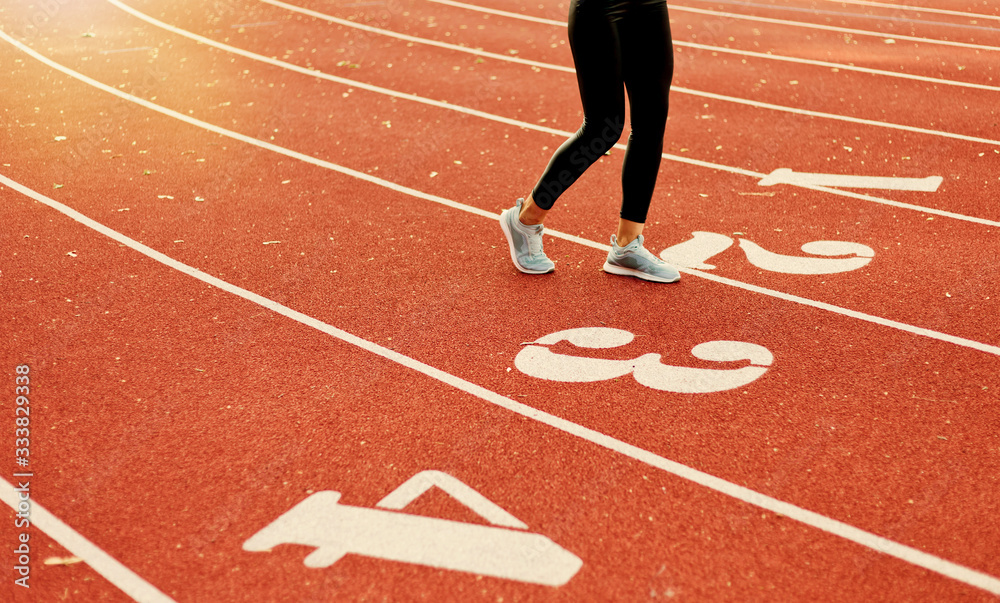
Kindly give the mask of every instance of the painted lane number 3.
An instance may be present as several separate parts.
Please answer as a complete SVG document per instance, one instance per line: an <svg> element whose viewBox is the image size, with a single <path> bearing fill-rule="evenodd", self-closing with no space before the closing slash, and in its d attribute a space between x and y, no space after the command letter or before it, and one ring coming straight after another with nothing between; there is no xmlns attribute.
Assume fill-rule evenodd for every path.
<svg viewBox="0 0 1000 603"><path fill-rule="evenodd" d="M649 353L630 360L613 360L555 353L547 347L565 340L577 347L595 349L620 347L633 342L634 334L624 330L602 327L589 327L565 330L550 334L531 342L516 355L514 363L519 371L533 377L562 382L592 382L613 379L630 374L640 384L657 390L680 393L708 393L728 390L746 385L762 376L774 360L768 348L755 344L736 341L711 341L696 345L690 353L700 360L716 362L750 361L750 365L734 369L696 368L662 364L660 354Z"/></svg>

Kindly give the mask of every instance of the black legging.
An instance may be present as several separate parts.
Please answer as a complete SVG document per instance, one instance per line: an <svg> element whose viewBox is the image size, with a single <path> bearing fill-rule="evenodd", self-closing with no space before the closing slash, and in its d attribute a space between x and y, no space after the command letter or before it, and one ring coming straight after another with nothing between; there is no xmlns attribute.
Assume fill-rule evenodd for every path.
<svg viewBox="0 0 1000 603"><path fill-rule="evenodd" d="M623 83L629 97L632 130L624 158L622 177L623 194L620 217L635 222L645 222L660 163L668 108L668 94L673 73L673 50L665 0L573 0L569 13L568 33L584 110L584 119L582 127L556 151L532 192L535 203L543 209L550 209L560 195L574 183L588 168L619 140L624 128L625 106Z"/></svg>

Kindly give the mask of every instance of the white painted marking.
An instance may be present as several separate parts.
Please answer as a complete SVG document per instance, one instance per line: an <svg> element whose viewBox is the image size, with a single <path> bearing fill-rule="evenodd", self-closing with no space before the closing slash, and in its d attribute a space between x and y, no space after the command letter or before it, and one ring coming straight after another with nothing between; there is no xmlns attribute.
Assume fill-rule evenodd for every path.
<svg viewBox="0 0 1000 603"><path fill-rule="evenodd" d="M826 0L831 2L835 2L839 4L849 4L878 7L891 9L895 11L913 11L923 13L930 13L941 14L964 17L978 20L982 19L993 20L1000 20L1000 16L981 14L983 13L964 12L926 7L921 7L862 0Z"/></svg>
<svg viewBox="0 0 1000 603"><path fill-rule="evenodd" d="M674 40L673 45L680 47L685 47L757 58L833 68L845 71L852 71L890 77L914 80L930 83L995 91L1000 91L1000 86L993 86L946 79L929 77L912 74L867 68L849 64L827 62L788 56L750 51ZM566 22L488 8L450 0L428 0L441 4L491 14L495 14L515 19L546 24L563 28L567 26Z"/></svg>
<svg viewBox="0 0 1000 603"><path fill-rule="evenodd" d="M970 340L888 319L874 316L857 311L797 296L783 292L738 281L707 272L691 269L681 269L684 273L703 278L722 284L726 284L754 292L768 295L791 302L798 303L819 309L831 310L837 308L837 313L853 318L896 329L918 335L926 336L995 355L1000 356L1000 347Z"/></svg>
<svg viewBox="0 0 1000 603"><path fill-rule="evenodd" d="M433 487L438 487L454 499L494 525L527 530L528 526L472 488L450 475L440 471L427 470L416 474L375 505L379 507L392 510L401 510Z"/></svg>
<svg viewBox="0 0 1000 603"><path fill-rule="evenodd" d="M101 90L162 114L206 130L314 165L340 173L418 198L498 221L499 216L488 211L427 193L260 140L199 120L121 91L58 64L0 31L0 38L54 69ZM873 323L993 354L1000 355L1000 347L995 346L824 303L693 270L685 270L689 274L728 285L817 308ZM997 222L855 194L846 194L840 191L823 187L806 187L811 189L860 198L891 205L993 226L1000 226ZM610 246L547 228L545 234L606 252L610 252ZM738 169L677 157L676 160L694 165L734 171L760 177L764 175ZM24 194L37 199L36 193L0 175L0 181L8 182ZM44 196L53 208L66 207Z"/></svg>
<svg viewBox="0 0 1000 603"><path fill-rule="evenodd" d="M943 181L943 176L931 176L924 178L881 177L796 172L787 168L778 168L757 183L761 186L770 186L778 184L802 184L835 187L887 189L905 191L935 192Z"/></svg>
<svg viewBox="0 0 1000 603"><path fill-rule="evenodd" d="M668 366L648 358L646 362L637 366L633 374L636 381L645 386L658 390L682 393L710 393L724 391L747 385L764 375L773 359L771 352L762 346L738 341L710 341L695 346L691 351L692 355L699 359L716 362L730 362L742 360L750 360L752 365L736 369L723 370Z"/></svg>
<svg viewBox="0 0 1000 603"><path fill-rule="evenodd" d="M795 57L707 45L695 43L673 41L675 46L755 58L806 65L823 67L834 69L909 80L941 85L1000 92L1000 86L996 86L924 76L913 74L869 68L848 64L814 60Z"/></svg>
<svg viewBox="0 0 1000 603"><path fill-rule="evenodd" d="M58 64L0 31L0 38L54 69L110 94L194 126L267 150L418 198L494 220L500 219L497 214L391 182L374 176L263 141L199 120L121 91ZM693 270L685 270L689 274L728 285L817 308L873 323L993 354L1000 355L999 347L824 303ZM846 194L840 191L823 187L806 187L815 190L870 200L888 205L917 209L923 212L952 217L993 226L1000 226L997 222L855 194ZM611 246L546 228L548 236L570 241L608 253ZM735 171L759 177L764 175L728 167L677 157L678 161L701 166ZM37 199L36 193L0 175L0 181L8 182L24 194ZM53 208L66 207L44 196Z"/></svg>
<svg viewBox="0 0 1000 603"><path fill-rule="evenodd" d="M660 254L661 259L678 268L690 268L706 270L713 270L715 266L704 262L729 248L733 243L733 239L728 236L709 232L697 231L692 233L693 238L663 250Z"/></svg>
<svg viewBox="0 0 1000 603"><path fill-rule="evenodd" d="M605 349L623 346L632 342L635 336L630 332L621 329L584 327L559 331L542 337L530 343L541 345L552 345L562 341L566 341L578 347L594 349Z"/></svg>
<svg viewBox="0 0 1000 603"><path fill-rule="evenodd" d="M400 98L534 131L543 132L567 138L573 133L500 116L441 101L434 100L324 73L233 47L161 22L122 4L114 0L107 0L116 6L140 19L177 34L238 55L317 78L335 82L395 98ZM170 116L218 133L236 138L242 135L223 129L127 94L69 69L43 56L0 31L0 37L47 65L68 75L107 92ZM800 185L805 189L872 202L879 204L933 214L974 223L1000 227L1000 222L861 194L828 187ZM692 159L688 157L663 153L662 157L670 161L761 179L765 174L735 167ZM257 145L271 150L282 149L286 155L298 158L309 157L262 141L257 141ZM314 165L329 164L310 157ZM624 150L626 146L620 143L614 147Z"/></svg>
<svg viewBox="0 0 1000 603"><path fill-rule="evenodd" d="M435 3L490 14L551 25L564 27L568 24L564 21L561 21L506 11L450 0L427 0Z"/></svg>
<svg viewBox="0 0 1000 603"><path fill-rule="evenodd" d="M874 251L869 247L855 243L835 241L815 241L801 246L804 252L822 255L840 255L852 253L858 257L840 259L788 256L773 253L748 240L740 239L740 245L750 263L759 268L778 273L809 275L819 275L839 273L856 270L868 264L874 256Z"/></svg>
<svg viewBox="0 0 1000 603"><path fill-rule="evenodd" d="M713 341L700 344L692 348L692 355L699 359L717 362L731 362L749 359L754 366L725 370L675 366L662 364L660 354L650 353L631 360L612 360L554 353L545 347L565 340L580 347L595 348L619 347L630 343L634 337L630 332L604 327L586 327L553 333L537 340L520 351L515 358L514 364L523 373L533 377L562 382L597 382L631 374L639 384L658 390L679 393L713 393L747 385L763 375L773 360L771 352L762 346L737 341Z"/></svg>
<svg viewBox="0 0 1000 603"><path fill-rule="evenodd" d="M152 50L154 48L149 46L142 47L126 48L121 49L107 50L102 50L98 53L104 55L112 54L132 52L148 50Z"/></svg>
<svg viewBox="0 0 1000 603"><path fill-rule="evenodd" d="M33 527L43 532L77 557L81 559L95 571L128 596L141 603L174 603L172 599L76 531L47 510L35 499L32 491L30 514L30 521ZM0 500L16 511L19 498L15 486L0 477ZM12 569L7 575L9 580L13 581L14 573ZM11 585L8 589L17 588ZM40 579L35 575L34 580Z"/></svg>
<svg viewBox="0 0 1000 603"><path fill-rule="evenodd" d="M853 254L860 257L871 258L875 257L875 251L871 248L865 245L857 243L840 241L813 241L802 245L801 248L804 252L816 255L833 256Z"/></svg>
<svg viewBox="0 0 1000 603"><path fill-rule="evenodd" d="M634 360L624 360L620 361L555 354L543 346L529 345L521 350L516 356L514 362L515 367L523 373L535 378L568 383L582 383L603 381L628 375L634 371L638 363L646 361L646 355ZM659 362L660 355L652 354L653 361Z"/></svg>
<svg viewBox="0 0 1000 603"><path fill-rule="evenodd" d="M277 21L272 21L268 22L262 22L246 23L236 24L230 25L230 28L238 29L239 28L244 28L263 27L267 26L276 25L280 23Z"/></svg>
<svg viewBox="0 0 1000 603"><path fill-rule="evenodd" d="M455 51L498 60L570 73L575 73L574 69L570 67L539 62L510 55L489 52L479 48L473 48L400 33L393 31L366 25L290 4L276 0L259 0L263 3L272 5L293 12L305 15L334 24L405 41ZM118 0L107 0L117 6L121 4ZM135 14L139 12L132 9L128 11Z"/></svg>
<svg viewBox="0 0 1000 603"><path fill-rule="evenodd" d="M999 51L1000 47L921 37L891 34L883 32L831 26L798 21L771 18L719 11L671 5L670 10L721 17L780 25L809 29L875 37L883 39L904 40L923 44L938 45L970 49L992 51Z"/></svg>
<svg viewBox="0 0 1000 603"><path fill-rule="evenodd" d="M802 109L757 101L691 89L679 86L672 86L671 91L709 99L800 115L899 130L993 145L1000 145L1000 141L929 129ZM260 0L263 2L340 25L359 29L380 35L465 53L547 69L569 73L575 73L574 69L570 67L515 57L417 37L360 24L282 2L278 0ZM157 26L170 28L176 33L190 37L196 35L158 22ZM107 0L138 17L142 14L121 4L118 0ZM144 15L139 17L151 23L156 20Z"/></svg>
<svg viewBox="0 0 1000 603"><path fill-rule="evenodd" d="M1000 596L1000 579L884 538L842 522L785 502L670 460L651 452L518 402L456 376L354 335L191 267L119 233L60 203L0 174L1 183L138 252L173 269L357 347L413 370L509 411L536 421L741 501L779 514L871 549ZM841 312L856 318L880 324L894 325L898 329L938 338L998 355L1000 348L934 332L801 298L701 272L691 270L686 272L714 281L824 309ZM559 233L564 238L608 252L610 246ZM498 216L484 212L495 220ZM0 37L7 36L0 30Z"/></svg>
<svg viewBox="0 0 1000 603"><path fill-rule="evenodd" d="M243 544L244 550L255 552L268 550L280 544L297 544L318 547L303 561L307 567L326 568L350 553L386 560L417 564L448 570L459 571L557 587L569 581L583 565L582 560L544 536L527 532L373 509L339 505L340 492L324 491L313 494L254 535ZM479 498L498 508L494 503L451 476L446 476L448 485L461 484L461 492L471 491ZM424 479L419 474L406 483ZM442 480L440 471L433 479ZM414 493L406 491L403 499Z"/></svg>
<svg viewBox="0 0 1000 603"><path fill-rule="evenodd" d="M808 275L832 274L856 270L869 264L875 253L870 247L858 243L839 241L815 241L804 244L801 248L804 252L815 255L832 256L854 254L854 258L817 258L781 255L766 250L749 240L741 239L740 246L750 263L759 268L773 272ZM676 267L711 271L716 266L704 262L730 247L733 241L730 237L715 233L695 231L692 239L661 251L660 257Z"/></svg>
<svg viewBox="0 0 1000 603"><path fill-rule="evenodd" d="M821 25L797 21L777 19L695 8L671 4L670 11L682 11L741 20L756 21L789 26L832 31L855 34L919 42L923 43L989 50L1000 50L996 47L962 43L945 40L886 34L882 32L852 29ZM427 0L431 2L493 14L516 18L554 25L565 26L564 22L546 19L483 7L453 0Z"/></svg>
<svg viewBox="0 0 1000 603"><path fill-rule="evenodd" d="M682 91L692 95L710 99L737 103L764 109L787 112L799 115L833 120L876 127L916 133L939 137L993 145L1000 144L998 140L965 135L949 132L867 119L840 115L811 110L794 108L775 104L747 100L706 92L671 86L671 91Z"/></svg>

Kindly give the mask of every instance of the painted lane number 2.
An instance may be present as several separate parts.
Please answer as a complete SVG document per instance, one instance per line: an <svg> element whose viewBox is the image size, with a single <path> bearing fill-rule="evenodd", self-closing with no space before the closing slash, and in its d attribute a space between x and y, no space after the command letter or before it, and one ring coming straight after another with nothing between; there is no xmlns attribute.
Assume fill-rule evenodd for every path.
<svg viewBox="0 0 1000 603"><path fill-rule="evenodd" d="M532 377L561 382L594 382L612 379L631 374L639 384L658 390L679 393L708 393L728 390L746 385L762 376L774 360L768 348L755 344L736 341L711 341L700 344L691 349L691 354L701 360L716 362L750 361L750 365L734 369L696 368L662 364L660 354L649 353L630 360L613 360L554 353L547 346L566 341L580 348L599 349L621 347L632 342L635 335L625 330L602 327L589 327L565 330L550 334L529 343L516 355L514 363L518 370Z"/></svg>
<svg viewBox="0 0 1000 603"><path fill-rule="evenodd" d="M791 274L814 275L830 274L856 270L868 264L875 255L874 250L863 244L840 241L812 241L801 246L802 251L812 256L790 256L773 253L746 239L740 239L739 245L749 262L756 267L773 272ZM709 259L731 247L735 241L728 236L710 232L697 231L692 233L693 238L661 251L660 257L674 266L702 270L712 270L716 266L706 263ZM830 257L848 255L853 257Z"/></svg>

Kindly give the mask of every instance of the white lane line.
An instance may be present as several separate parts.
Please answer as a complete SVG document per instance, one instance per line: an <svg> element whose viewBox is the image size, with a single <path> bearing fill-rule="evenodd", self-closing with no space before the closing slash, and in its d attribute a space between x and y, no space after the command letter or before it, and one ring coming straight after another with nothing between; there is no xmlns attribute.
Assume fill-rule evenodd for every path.
<svg viewBox="0 0 1000 603"><path fill-rule="evenodd" d="M454 0L427 0L439 4L461 8L489 14L507 17L544 24L565 27L568 23L562 21L495 9L482 6L461 2Z"/></svg>
<svg viewBox="0 0 1000 603"><path fill-rule="evenodd" d="M709 10L670 4L669 10L687 12L706 15L773 24L857 35L870 36L884 39L903 40L924 44L938 45L970 49L992 51L1000 51L1000 47L913 36L891 34L882 32L823 25L804 22ZM442 0L427 0L433 2L438 2Z"/></svg>
<svg viewBox="0 0 1000 603"><path fill-rule="evenodd" d="M127 48L109 50L102 50L98 53L104 55L111 54L115 54L148 50L152 50L154 47L146 46L141 47Z"/></svg>
<svg viewBox="0 0 1000 603"><path fill-rule="evenodd" d="M335 327L187 265L113 230L73 209L1 175L0 182L90 228L168 267L367 351L409 368L497 406L541 423L738 500L784 516L866 547L958 581L1000 595L1000 579L868 532L847 524L697 470L599 432L517 402L478 385Z"/></svg>
<svg viewBox="0 0 1000 603"><path fill-rule="evenodd" d="M404 194L498 221L499 216L488 211L414 189L299 152L295 151L205 122L132 95L102 83L54 62L0 31L0 37L50 67L101 90L149 109L205 130L295 159L387 188ZM830 311L880 325L901 330L1000 356L999 347L902 323L820 302L781 293L775 297ZM775 292L742 282L717 277L696 271L689 271L694 275L759 293L770 295ZM547 233L554 237L569 240L607 252L608 246L546 228ZM833 190L822 187L814 187L818 190Z"/></svg>
<svg viewBox="0 0 1000 603"><path fill-rule="evenodd" d="M247 58L306 75L385 95L462 113L509 125L568 138L574 133L504 117L446 102L431 99L329 74L318 70L303 67L234 47L162 22L115 0L107 1L142 20L176 34ZM890 200L869 195L809 184L793 183L797 187L904 209L912 210L979 224L1000 227L1000 222L917 205ZM759 180L765 178L767 174L730 166L692 159L687 157L664 153L661 157L671 161L750 177ZM43 56L28 49L31 54L40 60L47 61ZM627 146L618 142L615 147L624 150ZM47 62L51 66L60 69L57 63Z"/></svg>
<svg viewBox="0 0 1000 603"><path fill-rule="evenodd" d="M683 90L692 95L721 101L736 102L758 108L787 112L799 115L883 128L978 143L994 146L1000 145L1000 140L989 139L943 131L891 123L867 119L840 115L761 102L745 100L701 91L697 91L671 86L671 90Z"/></svg>
<svg viewBox="0 0 1000 603"><path fill-rule="evenodd" d="M1000 86L993 86L910 74L883 70L866 68L853 65L820 61L795 57L714 46L674 40L673 45L736 55L801 64L827 67L841 70L914 80L929 83L995 91L1000 91ZM454 0L428 0L428 1L450 6L528 21L566 28L567 22L542 18L505 11L487 8ZM269 0L260 0L266 3L274 3Z"/></svg>
<svg viewBox="0 0 1000 603"><path fill-rule="evenodd" d="M931 21L924 19L907 18L897 14L891 15L881 15L868 12L822 10L814 6L807 7L782 5L773 3L769 4L744 0L693 0L710 4L737 6L741 8L758 8L766 11L799 13L809 15L813 17L836 17L861 21L889 22L891 24L921 25L937 29L944 28L954 28L969 31L995 32L994 28L972 24L965 24L946 21Z"/></svg>
<svg viewBox="0 0 1000 603"><path fill-rule="evenodd" d="M271 21L269 22L261 22L249 23L235 24L229 26L233 29L244 28L262 27L267 26L277 25L280 23L277 21Z"/></svg>
<svg viewBox="0 0 1000 603"><path fill-rule="evenodd" d="M850 4L900 10L957 16L972 19L1000 20L1000 16L987 15L979 13L963 12L951 10L886 3L862 0L826 0L840 4Z"/></svg>
<svg viewBox="0 0 1000 603"><path fill-rule="evenodd" d="M768 103L702 91L679 86L671 86L671 90L693 96L781 112L785 112L805 116L930 135L992 145L1000 145L1000 140L987 139L943 131L935 130L810 110ZM407 35L356 23L275 0L260 0L265 3L340 25L359 29L384 36L494 59L528 65L539 68L575 74L575 69L570 67L515 57ZM167 25L137 11L131 10L117 0L107 0L112 4L143 20L162 26Z"/></svg>
<svg viewBox="0 0 1000 603"><path fill-rule="evenodd" d="M481 48L472 48L409 35L358 23L276 0L259 0L262 2L280 8L336 24L383 36L458 52L462 52L509 62L570 73L576 73L573 68L558 65L543 63L518 57L485 51ZM107 0L112 4L129 12L138 17L151 22L155 19L137 11L129 11L125 5L115 0Z"/></svg>
<svg viewBox="0 0 1000 603"><path fill-rule="evenodd" d="M133 599L142 603L173 603L173 600L70 527L46 509L34 497L30 498L30 521L32 526L42 531L88 565L111 583ZM15 486L0 477L0 500L16 511L19 503L19 497Z"/></svg>
<svg viewBox="0 0 1000 603"><path fill-rule="evenodd" d="M753 292L819 309L825 310L864 321L939 340L974 349L995 355L1000 356L1000 346L995 346L974 341L915 326L818 301L730 279L714 274L693 269L679 269L682 272L698 276L719 283L736 287Z"/></svg>
<svg viewBox="0 0 1000 603"><path fill-rule="evenodd" d="M830 68L834 70L849 71L874 75L911 80L940 85L945 85L973 89L979 89L994 92L1000 92L1000 86L996 86L958 81L869 68L852 65L758 52L720 47L687 42L673 41L674 45L677 46L719 53L724 53L755 58Z"/></svg>
<svg viewBox="0 0 1000 603"><path fill-rule="evenodd" d="M676 10L737 19L766 22L776 24L864 35L933 44L937 44L985 50L1000 50L1000 47L985 46L933 39L908 36L896 35L873 31L842 28L788 20L775 19L686 7L670 3L668 9L672 11ZM454 0L426 0L435 3L469 9L481 12L549 24L564 26L564 22L536 17L479 6Z"/></svg>

